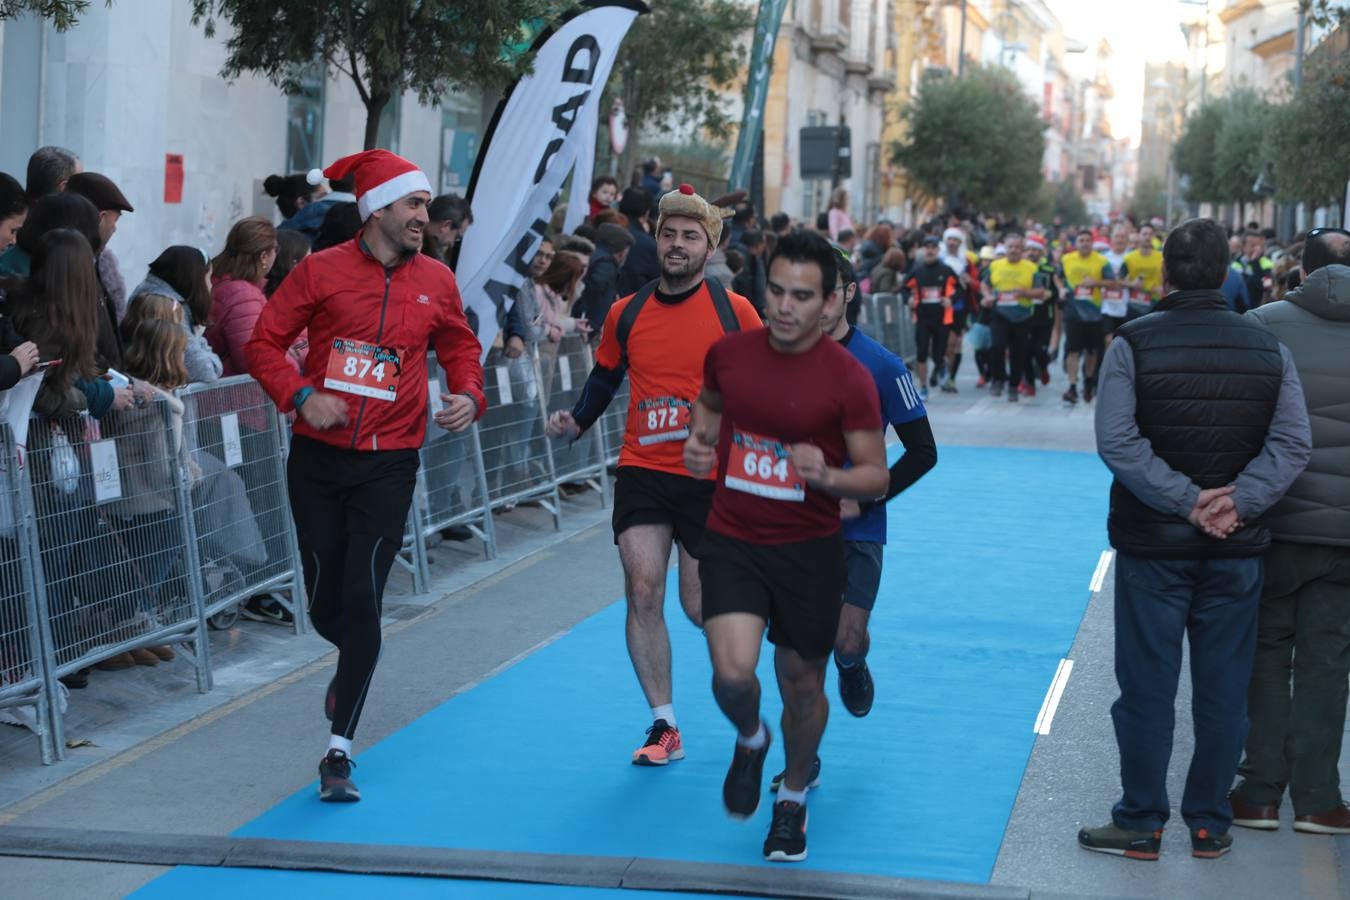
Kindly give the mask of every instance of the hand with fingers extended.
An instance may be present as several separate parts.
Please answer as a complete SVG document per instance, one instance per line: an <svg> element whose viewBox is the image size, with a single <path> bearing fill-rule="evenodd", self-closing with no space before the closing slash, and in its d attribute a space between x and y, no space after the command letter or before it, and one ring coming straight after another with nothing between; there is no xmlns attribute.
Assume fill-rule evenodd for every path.
<svg viewBox="0 0 1350 900"><path fill-rule="evenodd" d="M456 394L452 395L441 393L442 408L434 414L433 419L438 426L448 431L455 432L462 432L469 428L475 420L477 409L477 404L473 397L465 394Z"/></svg>

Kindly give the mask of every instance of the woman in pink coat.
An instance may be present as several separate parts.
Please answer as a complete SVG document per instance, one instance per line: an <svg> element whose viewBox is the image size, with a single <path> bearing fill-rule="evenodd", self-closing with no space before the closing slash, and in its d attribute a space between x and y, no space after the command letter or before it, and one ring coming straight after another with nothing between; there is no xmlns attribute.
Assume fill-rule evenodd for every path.
<svg viewBox="0 0 1350 900"><path fill-rule="evenodd" d="M249 217L236 222L228 234L224 250L212 261L212 320L207 327L206 338L222 361L224 376L249 373L245 348L267 299L263 287L277 255L277 232L271 222L262 217ZM298 371L303 360L304 348L299 344L291 350Z"/></svg>

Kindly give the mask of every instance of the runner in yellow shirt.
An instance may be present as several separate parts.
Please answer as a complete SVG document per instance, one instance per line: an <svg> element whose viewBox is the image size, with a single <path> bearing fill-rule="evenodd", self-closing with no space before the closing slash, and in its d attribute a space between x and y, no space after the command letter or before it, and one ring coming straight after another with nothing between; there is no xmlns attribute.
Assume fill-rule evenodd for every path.
<svg viewBox="0 0 1350 900"><path fill-rule="evenodd" d="M1065 255L1061 263L1061 275L1067 291L1063 309L1063 320L1065 331L1065 366L1070 384L1062 399L1071 406L1079 401L1077 388L1080 354L1083 358L1085 402L1090 402L1095 394L1096 376L1103 340L1101 287L1107 280L1109 261L1093 249L1093 237L1091 231L1083 230L1077 234L1074 251Z"/></svg>
<svg viewBox="0 0 1350 900"><path fill-rule="evenodd" d="M992 261L984 281L983 307L994 310L990 320L992 343L990 350L990 366L992 374L991 397L999 397L1007 386L1009 402L1018 402L1020 384L1027 370L1027 357L1031 346L1033 300L1044 300L1049 291L1035 286L1039 267L1024 256L1024 237L1012 232L1004 237L1005 257ZM1011 375L1009 375L1009 356L1011 356Z"/></svg>

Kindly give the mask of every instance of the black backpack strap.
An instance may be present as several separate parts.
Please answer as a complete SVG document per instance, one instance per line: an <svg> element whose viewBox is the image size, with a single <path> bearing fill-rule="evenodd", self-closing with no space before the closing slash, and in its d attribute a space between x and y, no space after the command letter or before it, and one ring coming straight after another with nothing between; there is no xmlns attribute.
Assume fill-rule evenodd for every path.
<svg viewBox="0 0 1350 900"><path fill-rule="evenodd" d="M645 285L636 292L626 305L616 324L615 337L619 347L620 357L620 369L625 370L628 365L627 343L636 319L642 308L655 292L660 280L653 280Z"/></svg>
<svg viewBox="0 0 1350 900"><path fill-rule="evenodd" d="M712 299L713 305L725 333L731 333L740 331L740 323L725 286L718 278L707 278L706 282Z"/></svg>

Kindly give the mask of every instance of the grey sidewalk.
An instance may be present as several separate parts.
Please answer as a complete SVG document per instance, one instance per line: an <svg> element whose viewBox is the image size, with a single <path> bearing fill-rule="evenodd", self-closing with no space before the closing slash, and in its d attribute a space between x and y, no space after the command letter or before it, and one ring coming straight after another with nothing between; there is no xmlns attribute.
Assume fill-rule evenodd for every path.
<svg viewBox="0 0 1350 900"><path fill-rule="evenodd" d="M70 750L66 763L40 767L30 735L0 730L0 825L208 835L227 835L312 780L322 737L293 723L312 721L335 660L330 647L315 637L298 639L276 626L246 623L213 635L218 687L209 695L197 695L185 662L122 673L96 673L88 691L74 693L68 735L91 740L98 746ZM1238 831L1234 854L1215 863L1191 860L1176 832L1169 832L1162 863L1134 863L1081 852L1073 840L1079 826L1104 821L1117 786L1108 708L1113 698L1109 578L1106 589L1093 599L1071 652L1075 666L1051 730L1035 744L992 880L1013 894L1047 897L1350 897L1346 840ZM387 601L387 644L362 727L361 744L368 746L553 639L620 596L622 587L607 520L593 493L567 502L562 533L538 510L520 509L500 519L502 558L488 563L476 543L433 547L433 591L410 595L405 575L395 575ZM934 394L930 408L939 443L1092 451L1090 408L1061 408L1062 375L1031 402L992 401L966 377L957 396ZM165 870L154 866L0 858L4 897L120 897ZM1188 710L1182 703L1173 769L1178 777L1189 757Z"/></svg>

